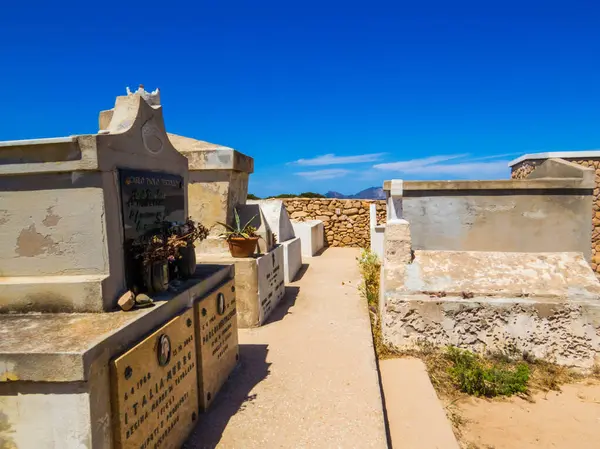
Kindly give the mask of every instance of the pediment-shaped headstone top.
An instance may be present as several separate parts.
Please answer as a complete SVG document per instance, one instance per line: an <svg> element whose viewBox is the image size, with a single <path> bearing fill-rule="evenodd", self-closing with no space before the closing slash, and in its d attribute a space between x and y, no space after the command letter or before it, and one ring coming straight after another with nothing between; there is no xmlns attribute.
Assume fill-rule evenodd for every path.
<svg viewBox="0 0 600 449"><path fill-rule="evenodd" d="M127 95L117 97L112 110L101 113L101 119L108 123L99 134L115 139L121 136L121 140L111 140L110 147L123 146L122 150L133 152L141 151L140 155L145 154L161 158L168 153L175 153L180 156L171 144L165 129L162 106L160 104L159 89L148 93L141 86L135 93L127 88ZM122 141L122 146L116 143Z"/></svg>
<svg viewBox="0 0 600 449"><path fill-rule="evenodd" d="M283 205L283 201L275 199L271 199L267 200L248 200L246 204L258 204L272 231L276 233L278 242L283 242L295 238L294 230L285 206Z"/></svg>
<svg viewBox="0 0 600 449"><path fill-rule="evenodd" d="M154 107L161 106L160 97L160 91L158 87L153 92L147 92L141 83L138 88L135 92L132 92L129 87L126 88L127 96L139 95L150 105Z"/></svg>

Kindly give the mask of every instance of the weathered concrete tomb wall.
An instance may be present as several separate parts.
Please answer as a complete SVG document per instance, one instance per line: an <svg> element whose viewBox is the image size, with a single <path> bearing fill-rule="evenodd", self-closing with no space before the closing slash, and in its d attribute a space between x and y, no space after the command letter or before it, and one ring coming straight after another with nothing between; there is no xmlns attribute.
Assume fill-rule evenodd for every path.
<svg viewBox="0 0 600 449"><path fill-rule="evenodd" d="M562 364L588 369L600 361L600 283L581 254L572 252L534 252L442 251L413 250L411 246L411 228L408 221L401 219L390 219L386 225L382 277L380 311L383 340L386 345L402 350L415 348L424 342L440 347L451 345L479 352L504 351L511 348L523 353Z"/></svg>
<svg viewBox="0 0 600 449"><path fill-rule="evenodd" d="M596 151L583 151L579 152L547 153L526 155L510 163L511 167L511 175L513 179L524 179L533 177L537 177L541 170L536 169L547 160L553 158L557 158L588 169L593 170L593 174L594 186L592 200L591 224L592 228L591 241L591 264L592 268L596 273L600 273L600 152Z"/></svg>
<svg viewBox="0 0 600 449"><path fill-rule="evenodd" d="M247 196L249 175L253 172L254 163L252 158L231 148L191 138L169 133L168 138L175 148L189 160L189 184L188 188L189 204L189 214L195 220L201 223L209 229L209 237L197 246L197 253L219 253L228 251L226 243L219 235L226 229L218 223L234 224L234 210L236 206L245 204Z"/></svg>
<svg viewBox="0 0 600 449"><path fill-rule="evenodd" d="M385 200L332 199L326 198L294 198L282 200L290 217L294 221L320 220L324 222L326 246L355 247L369 248L370 242L369 207L372 203L376 204L378 225L385 222L386 208Z"/></svg>
<svg viewBox="0 0 600 449"><path fill-rule="evenodd" d="M528 181L405 181L402 199L402 216L411 223L413 248L421 250L515 251L520 252L561 251L582 252L589 261L590 255L591 221L593 182L579 178L564 178L560 179L540 179Z"/></svg>

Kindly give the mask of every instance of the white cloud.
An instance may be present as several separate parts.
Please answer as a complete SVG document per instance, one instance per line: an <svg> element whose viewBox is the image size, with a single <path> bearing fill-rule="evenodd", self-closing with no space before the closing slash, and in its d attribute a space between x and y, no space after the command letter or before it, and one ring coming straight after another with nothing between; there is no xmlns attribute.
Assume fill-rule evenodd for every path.
<svg viewBox="0 0 600 449"><path fill-rule="evenodd" d="M321 180L337 178L342 177L346 175L352 171L343 169L326 169L322 170L318 170L305 172L298 172L294 174L309 180Z"/></svg>
<svg viewBox="0 0 600 449"><path fill-rule="evenodd" d="M520 152L514 152L512 153L506 153L493 155L489 156L479 157L469 160L472 162L476 161L491 160L507 157L512 156L512 157L522 155L526 153Z"/></svg>
<svg viewBox="0 0 600 449"><path fill-rule="evenodd" d="M400 161L387 163L383 163L374 165L373 168L381 170L398 171L405 172L408 170L432 165L437 163L459 158L463 158L469 154L456 154L454 155L442 155L404 161Z"/></svg>
<svg viewBox="0 0 600 449"><path fill-rule="evenodd" d="M441 155L424 158L378 164L372 166L376 169L384 171L391 171L409 175L413 175L429 177L442 175L450 177L468 178L473 179L479 178L500 177L506 177L508 160L495 160L512 154L501 154L471 159L467 159L468 154L456 154L454 155ZM451 163L443 163L448 161L454 161Z"/></svg>
<svg viewBox="0 0 600 449"><path fill-rule="evenodd" d="M463 178L478 179L476 178L496 176L505 177L509 174L508 167L508 160L499 160L501 161L483 162L471 162L448 164L434 164L422 167L414 167L407 170L403 170L403 173L425 175L438 175L455 176Z"/></svg>
<svg viewBox="0 0 600 449"><path fill-rule="evenodd" d="M337 156L334 154L327 154L308 159L300 159L289 164L307 166L319 166L341 164L349 164L373 162L378 160L387 153L371 153L369 154L365 154L353 156Z"/></svg>

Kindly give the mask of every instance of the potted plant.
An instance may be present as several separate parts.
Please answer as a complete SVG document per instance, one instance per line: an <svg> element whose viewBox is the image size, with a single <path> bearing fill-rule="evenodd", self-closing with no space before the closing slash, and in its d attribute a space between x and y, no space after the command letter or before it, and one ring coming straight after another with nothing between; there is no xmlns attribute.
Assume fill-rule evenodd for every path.
<svg viewBox="0 0 600 449"><path fill-rule="evenodd" d="M167 290L169 281L169 260L174 260L174 255L167 244L168 238L163 232L159 232L146 237L136 244L136 258L142 263L139 265L143 271L143 282L146 290L151 293L161 293Z"/></svg>
<svg viewBox="0 0 600 449"><path fill-rule="evenodd" d="M134 244L135 257L139 262L139 266L143 272L142 280L146 291L153 293L160 293L166 291L170 280L179 277L185 279L190 277L195 272L196 262L194 243L205 238L208 234L208 230L202 225L188 218L186 222L182 224L165 223L151 235L145 236Z"/></svg>
<svg viewBox="0 0 600 449"><path fill-rule="evenodd" d="M195 273L196 265L195 242L203 240L208 236L208 229L199 223L195 223L190 217L184 224L175 228L175 237L171 242L178 248L176 263L179 275L184 279L191 277Z"/></svg>
<svg viewBox="0 0 600 449"><path fill-rule="evenodd" d="M234 208L235 226L231 226L224 223L218 223L228 230L222 234L228 243L232 257L240 258L249 257L255 252L259 237L256 233L256 228L249 224L255 219L256 215L251 218L244 226L241 226L240 218L237 211Z"/></svg>

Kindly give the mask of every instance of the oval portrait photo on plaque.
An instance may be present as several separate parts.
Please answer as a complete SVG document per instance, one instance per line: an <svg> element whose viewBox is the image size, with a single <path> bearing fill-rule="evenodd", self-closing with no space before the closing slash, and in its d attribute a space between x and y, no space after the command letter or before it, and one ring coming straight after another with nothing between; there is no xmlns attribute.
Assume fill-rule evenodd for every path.
<svg viewBox="0 0 600 449"><path fill-rule="evenodd" d="M217 296L217 312L219 315L223 315L225 311L225 297L223 293L219 293Z"/></svg>
<svg viewBox="0 0 600 449"><path fill-rule="evenodd" d="M158 337L158 346L157 350L158 362L160 366L164 366L168 364L170 360L171 356L171 342L169 336L165 334Z"/></svg>

